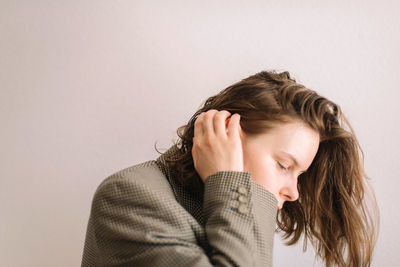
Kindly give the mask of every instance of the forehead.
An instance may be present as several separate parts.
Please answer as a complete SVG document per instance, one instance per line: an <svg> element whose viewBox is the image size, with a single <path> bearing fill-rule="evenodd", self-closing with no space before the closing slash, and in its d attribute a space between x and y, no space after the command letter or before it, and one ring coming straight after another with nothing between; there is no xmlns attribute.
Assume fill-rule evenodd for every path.
<svg viewBox="0 0 400 267"><path fill-rule="evenodd" d="M304 123L300 122L290 122L286 123L275 124L274 127L267 132L257 136L254 144L263 150L280 156L289 158L288 153L294 156L298 161L300 166L305 166L311 163L318 149L320 139L319 138L319 133Z"/></svg>
<svg viewBox="0 0 400 267"><path fill-rule="evenodd" d="M297 121L293 121L282 123L275 123L271 124L273 125L269 131L264 134L269 135L267 134L276 135L283 135L281 134L291 135L303 133L307 133L313 135L314 135L318 134L316 130L313 129L308 125L304 122L295 120Z"/></svg>
<svg viewBox="0 0 400 267"><path fill-rule="evenodd" d="M271 131L265 134L265 138L270 138L274 140L277 144L291 146L301 146L303 143L308 144L318 142L319 144L319 133L304 123L296 122L291 122L289 123L283 123L275 125L271 130Z"/></svg>

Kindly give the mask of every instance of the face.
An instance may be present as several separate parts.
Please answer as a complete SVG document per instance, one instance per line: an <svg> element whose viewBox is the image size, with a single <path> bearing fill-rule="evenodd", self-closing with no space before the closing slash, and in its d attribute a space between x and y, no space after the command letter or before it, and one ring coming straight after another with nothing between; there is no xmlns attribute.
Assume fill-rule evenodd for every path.
<svg viewBox="0 0 400 267"><path fill-rule="evenodd" d="M252 180L274 194L278 202L278 209L281 209L285 201L294 201L298 199L299 194L297 188L297 183L298 177L301 173L306 171L311 164L317 152L319 144L319 133L302 122L291 122L289 123L279 124L267 133L262 134L255 136L248 136L242 131L240 136L242 140L244 160L244 170L251 173Z"/></svg>

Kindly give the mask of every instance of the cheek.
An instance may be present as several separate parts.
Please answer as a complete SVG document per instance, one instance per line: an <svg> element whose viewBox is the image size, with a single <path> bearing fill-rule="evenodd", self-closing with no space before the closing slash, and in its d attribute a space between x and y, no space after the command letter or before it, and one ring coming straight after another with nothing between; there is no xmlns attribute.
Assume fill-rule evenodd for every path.
<svg viewBox="0 0 400 267"><path fill-rule="evenodd" d="M251 166L249 166L249 170L251 174L252 178L253 181L272 193L276 193L277 192L279 187L278 184L279 173L274 164L273 160L264 160L260 161L258 160L252 162Z"/></svg>

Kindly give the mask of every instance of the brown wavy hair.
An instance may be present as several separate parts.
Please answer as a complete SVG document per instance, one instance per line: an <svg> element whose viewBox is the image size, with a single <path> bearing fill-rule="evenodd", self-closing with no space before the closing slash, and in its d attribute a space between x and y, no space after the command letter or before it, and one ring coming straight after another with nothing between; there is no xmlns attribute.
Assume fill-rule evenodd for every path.
<svg viewBox="0 0 400 267"><path fill-rule="evenodd" d="M204 189L204 184L195 170L191 153L194 133L194 123L198 115L211 109L224 110L241 115L240 123L244 132L250 135L264 133L273 127L275 123L282 123L300 120L320 134L320 141L317 153L307 172L302 173L298 180L299 198L293 202L286 202L281 210L277 210L277 231L282 232L287 245L296 244L304 233L303 251L307 246L307 238L315 248L316 255L322 259L327 266L370 266L379 228L379 212L376 200L363 166L364 154L358 142L354 131L338 105L299 83L286 71L279 73L273 70L260 72L233 84L205 101L191 118L187 124L178 128L177 133L180 138L175 144L179 148L177 156L166 160L168 167L176 171L176 179L191 192L201 197Z"/></svg>

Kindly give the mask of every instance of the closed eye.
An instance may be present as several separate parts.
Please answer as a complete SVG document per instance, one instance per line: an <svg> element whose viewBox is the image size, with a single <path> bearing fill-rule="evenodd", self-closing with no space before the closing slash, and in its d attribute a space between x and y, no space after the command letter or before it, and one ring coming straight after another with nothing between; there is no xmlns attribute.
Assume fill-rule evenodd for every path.
<svg viewBox="0 0 400 267"><path fill-rule="evenodd" d="M286 171L288 171L288 168L284 166L280 163L278 161L278 166L279 164L280 168Z"/></svg>

